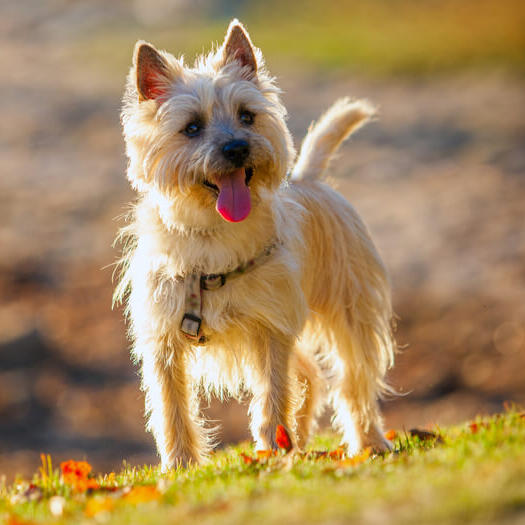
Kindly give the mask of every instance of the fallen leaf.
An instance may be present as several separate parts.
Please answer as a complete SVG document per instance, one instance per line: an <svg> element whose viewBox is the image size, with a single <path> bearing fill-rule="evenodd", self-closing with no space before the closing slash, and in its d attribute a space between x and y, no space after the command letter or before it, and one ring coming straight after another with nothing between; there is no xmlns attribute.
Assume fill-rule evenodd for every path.
<svg viewBox="0 0 525 525"><path fill-rule="evenodd" d="M242 458L244 463L247 464L257 463L258 461L258 459L243 453L240 453L241 458Z"/></svg>
<svg viewBox="0 0 525 525"><path fill-rule="evenodd" d="M113 510L115 503L113 499L109 497L105 497L103 498L93 498L89 499L84 510L84 514L88 517L93 517L102 512L110 512Z"/></svg>
<svg viewBox="0 0 525 525"><path fill-rule="evenodd" d="M367 447L358 454L338 462L336 466L338 468L343 468L354 467L366 461L370 456L372 451L371 447Z"/></svg>
<svg viewBox="0 0 525 525"><path fill-rule="evenodd" d="M384 436L386 440L392 441L396 438L397 434L395 430L392 429L385 432Z"/></svg>
<svg viewBox="0 0 525 525"><path fill-rule="evenodd" d="M333 451L329 452L329 454L328 454L331 459L337 459L339 460L343 458L344 457L345 449L344 447L339 447Z"/></svg>
<svg viewBox="0 0 525 525"><path fill-rule="evenodd" d="M442 437L437 433L425 430L413 428L408 431L410 435L414 437L418 437L422 441L435 440L436 443L442 443L443 441Z"/></svg>
<svg viewBox="0 0 525 525"><path fill-rule="evenodd" d="M292 443L290 437L286 428L282 425L277 425L276 432L276 442L279 448L281 448L288 452L292 449Z"/></svg>
<svg viewBox="0 0 525 525"><path fill-rule="evenodd" d="M138 504L158 500L161 496L160 491L154 486L138 486L132 488L128 493L123 496L123 500L131 504Z"/></svg>
<svg viewBox="0 0 525 525"><path fill-rule="evenodd" d="M88 462L84 461L79 461L69 460L60 464L62 475L62 479L65 484L72 486L73 489L78 492L84 492L88 490L98 489L100 486L98 482L93 478L90 475L92 468Z"/></svg>
<svg viewBox="0 0 525 525"><path fill-rule="evenodd" d="M311 459L315 460L328 457L328 451L321 451L311 450L301 456L304 458Z"/></svg>
<svg viewBox="0 0 525 525"><path fill-rule="evenodd" d="M257 450L256 452L258 460L259 459L267 459L274 455L275 455L276 452L272 450Z"/></svg>
<svg viewBox="0 0 525 525"><path fill-rule="evenodd" d="M482 422L478 423L474 422L472 422L469 424L469 428L472 433L475 434L481 429L484 428L489 428L490 426L490 424L486 422Z"/></svg>
<svg viewBox="0 0 525 525"><path fill-rule="evenodd" d="M79 478L86 477L91 473L92 467L88 462L84 461L79 461L69 460L60 464L62 475L73 475Z"/></svg>
<svg viewBox="0 0 525 525"><path fill-rule="evenodd" d="M5 523L5 525L37 525L36 522L29 520L24 520L17 516L13 515L8 518L8 519Z"/></svg>
<svg viewBox="0 0 525 525"><path fill-rule="evenodd" d="M23 520L19 518L16 516L10 516L7 521L5 525L36 525L35 522Z"/></svg>

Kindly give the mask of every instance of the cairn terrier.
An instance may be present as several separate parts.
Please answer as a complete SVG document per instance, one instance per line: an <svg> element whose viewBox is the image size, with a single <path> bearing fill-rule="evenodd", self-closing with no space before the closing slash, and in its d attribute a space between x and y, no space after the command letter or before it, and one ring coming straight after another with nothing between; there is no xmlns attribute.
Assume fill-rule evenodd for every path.
<svg viewBox="0 0 525 525"><path fill-rule="evenodd" d="M334 410L333 422L351 456L367 445L381 452L390 446L383 436L378 399L386 390L385 373L393 362L395 346L391 330L391 304L389 282L385 269L365 226L349 203L321 180L332 155L345 138L371 118L375 110L367 102L339 99L309 131L297 159L277 86L265 67L263 57L240 22L233 20L221 47L196 61L193 67L145 42L137 42L121 115L129 162L127 175L139 198L121 235L126 238L120 280L115 293L116 301L125 301L133 344L132 355L141 366L149 428L154 436L163 469L203 460L212 445L212 431L200 416L199 399L202 395L239 396L250 393L250 429L258 449L276 449L276 427L283 424L296 448L303 448L327 400Z"/></svg>

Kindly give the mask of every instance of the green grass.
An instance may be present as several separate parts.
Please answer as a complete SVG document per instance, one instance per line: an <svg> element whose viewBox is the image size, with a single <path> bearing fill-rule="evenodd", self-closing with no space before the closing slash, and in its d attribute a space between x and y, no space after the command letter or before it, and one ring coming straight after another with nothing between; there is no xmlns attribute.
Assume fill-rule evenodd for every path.
<svg viewBox="0 0 525 525"><path fill-rule="evenodd" d="M516 411L478 420L474 432L469 424L434 430L441 438L424 441L401 431L394 441L395 451L382 456L373 456L354 466L345 465L334 459L301 458L282 455L247 465L240 454L256 455L249 445L243 444L216 453L206 466L176 470L162 476L155 467L126 467L118 474L100 475L96 478L102 489L76 493L60 478L59 471L46 464L33 479L31 489L28 481L19 480L12 486L0 487L0 520L11 525L29 523L87 523L92 520L112 524L140 524L189 523L238 524L377 523L440 523L453 524L476 523L522 523L525 518L525 417ZM333 449L337 443L333 436L320 436L311 446L312 450ZM62 515L54 517L50 508L64 503Z"/></svg>

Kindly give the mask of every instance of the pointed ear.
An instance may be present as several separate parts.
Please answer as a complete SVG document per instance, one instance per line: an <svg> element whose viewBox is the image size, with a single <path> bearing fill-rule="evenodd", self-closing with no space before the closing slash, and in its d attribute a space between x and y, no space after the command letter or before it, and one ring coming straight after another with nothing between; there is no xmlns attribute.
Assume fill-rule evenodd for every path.
<svg viewBox="0 0 525 525"><path fill-rule="evenodd" d="M151 45L143 41L138 41L135 46L134 55L134 62L136 73L136 84L139 97L139 101L150 100L161 100L166 97L168 89L173 79L168 65L164 57Z"/></svg>
<svg viewBox="0 0 525 525"><path fill-rule="evenodd" d="M257 61L252 43L248 34L241 23L237 19L233 19L229 26L225 40L222 47L222 54L223 64L236 60L244 67L249 68L254 75L257 71Z"/></svg>

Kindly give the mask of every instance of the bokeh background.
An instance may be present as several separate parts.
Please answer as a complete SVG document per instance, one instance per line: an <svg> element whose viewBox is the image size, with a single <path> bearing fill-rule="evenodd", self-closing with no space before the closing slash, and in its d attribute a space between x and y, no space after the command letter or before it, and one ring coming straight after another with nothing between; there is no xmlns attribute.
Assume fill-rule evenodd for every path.
<svg viewBox="0 0 525 525"><path fill-rule="evenodd" d="M0 305L0 473L9 477L34 472L41 452L51 453L55 460L88 458L97 470L119 468L125 458L130 464L156 462L152 439L143 429L143 401L137 371L129 359L122 312L111 310L112 266L119 253L111 245L126 206L134 197L124 177L126 162L119 124L120 97L135 40L142 38L189 58L222 40L229 19L236 16L244 21L283 89L297 146L310 122L339 95L365 96L380 107L380 117L349 142L332 170L340 189L364 217L390 270L393 282L395 308L399 317L397 337L403 350L389 379L405 395L383 403L387 427L399 428L458 422L475 415L499 411L505 401L525 401L525 3L520 0L386 0L347 1L137 0L3 0L0 4ZM224 442L247 438L245 406L215 402L205 408L210 418L222 421Z"/></svg>

